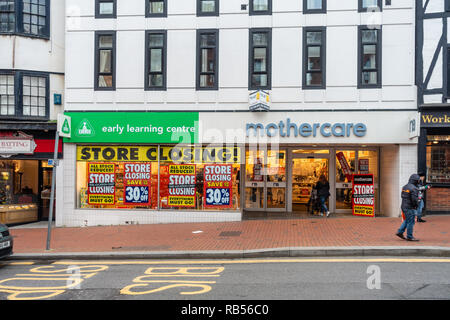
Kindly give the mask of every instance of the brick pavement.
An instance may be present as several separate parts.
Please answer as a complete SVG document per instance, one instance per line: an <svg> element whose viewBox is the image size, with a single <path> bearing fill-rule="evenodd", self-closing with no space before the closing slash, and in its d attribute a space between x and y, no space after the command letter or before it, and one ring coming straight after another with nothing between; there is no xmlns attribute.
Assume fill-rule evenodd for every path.
<svg viewBox="0 0 450 320"><path fill-rule="evenodd" d="M82 252L167 251L217 251L261 249L295 247L404 246L431 246L450 247L450 215L426 216L427 223L416 223L413 234L421 241L417 242L409 242L396 237L395 233L401 223L401 218L378 217L374 218L356 217L342 217L272 220L248 220L237 222L140 225L69 228L53 228L51 246L52 252ZM10 230L14 238L14 253L45 253L47 228L32 229L19 227Z"/></svg>

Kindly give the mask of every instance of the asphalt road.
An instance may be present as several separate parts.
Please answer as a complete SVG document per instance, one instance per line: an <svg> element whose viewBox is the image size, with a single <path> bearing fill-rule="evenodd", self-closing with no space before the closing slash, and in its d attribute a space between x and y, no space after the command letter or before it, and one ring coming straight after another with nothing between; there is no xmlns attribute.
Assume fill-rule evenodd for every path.
<svg viewBox="0 0 450 320"><path fill-rule="evenodd" d="M386 258L321 258L223 260L161 260L61 261L0 261L0 300L19 300L206 300L307 300L311 299L328 300L346 299L357 300L401 299L450 299L450 258Z"/></svg>

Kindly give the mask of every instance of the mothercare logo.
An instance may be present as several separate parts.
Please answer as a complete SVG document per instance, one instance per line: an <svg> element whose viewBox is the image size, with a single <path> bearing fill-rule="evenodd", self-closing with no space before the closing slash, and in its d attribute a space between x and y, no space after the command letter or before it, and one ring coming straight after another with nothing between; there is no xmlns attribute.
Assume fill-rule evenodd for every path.
<svg viewBox="0 0 450 320"><path fill-rule="evenodd" d="M76 131L76 135L80 137L91 137L95 136L95 131L93 127L87 119L83 119L78 127Z"/></svg>

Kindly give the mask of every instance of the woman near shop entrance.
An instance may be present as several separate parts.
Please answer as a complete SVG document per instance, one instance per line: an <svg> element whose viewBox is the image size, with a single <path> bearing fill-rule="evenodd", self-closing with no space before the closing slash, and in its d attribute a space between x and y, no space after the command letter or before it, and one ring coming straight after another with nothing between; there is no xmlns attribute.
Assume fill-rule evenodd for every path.
<svg viewBox="0 0 450 320"><path fill-rule="evenodd" d="M325 212L327 217L331 214L330 213L326 205L326 202L330 195L330 186L324 174L322 174L319 179L315 187L316 191L317 189L317 194L319 198L321 206L320 209L320 214L322 217Z"/></svg>

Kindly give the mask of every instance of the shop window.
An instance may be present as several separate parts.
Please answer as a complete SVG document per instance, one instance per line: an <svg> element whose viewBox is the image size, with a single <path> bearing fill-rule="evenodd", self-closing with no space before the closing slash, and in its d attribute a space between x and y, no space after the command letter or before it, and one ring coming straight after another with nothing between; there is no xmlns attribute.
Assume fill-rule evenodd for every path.
<svg viewBox="0 0 450 320"><path fill-rule="evenodd" d="M0 211L2 212L1 219L4 223L15 223L35 221L38 219L38 211L37 207L38 199L38 169L39 161L31 160L0 160Z"/></svg>
<svg viewBox="0 0 450 320"><path fill-rule="evenodd" d="M427 170L427 182L432 183L450 183L450 136L429 135L427 138L427 150L426 154Z"/></svg>
<svg viewBox="0 0 450 320"><path fill-rule="evenodd" d="M78 208L142 209L153 210L161 209L180 210L238 210L240 206L240 149L231 147L211 147L205 148L161 146L158 154L158 146L79 146L77 153L77 190Z"/></svg>

